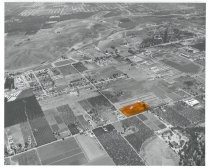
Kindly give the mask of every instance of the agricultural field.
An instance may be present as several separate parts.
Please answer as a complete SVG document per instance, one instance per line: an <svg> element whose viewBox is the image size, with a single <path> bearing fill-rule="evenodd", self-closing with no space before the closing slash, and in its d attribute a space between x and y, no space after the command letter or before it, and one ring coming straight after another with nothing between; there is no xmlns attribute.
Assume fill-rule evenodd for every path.
<svg viewBox="0 0 210 168"><path fill-rule="evenodd" d="M158 117L154 116L152 113L148 112L145 113L137 115L138 118L147 126L152 130L154 131L158 131L162 129L165 129L166 127L164 123L160 121Z"/></svg>
<svg viewBox="0 0 210 168"><path fill-rule="evenodd" d="M161 119L165 121L173 126L177 126L184 127L191 126L191 124L192 124L190 120L186 118L182 115L173 109L169 106L165 106L165 107L152 109L151 112L158 116Z"/></svg>
<svg viewBox="0 0 210 168"><path fill-rule="evenodd" d="M108 122L112 122L117 121L117 113L115 108L103 95L99 95L99 96L89 98L85 100L80 101L79 103L86 111L91 117L94 122L99 126L99 125L103 125Z"/></svg>
<svg viewBox="0 0 210 168"><path fill-rule="evenodd" d="M200 94L205 92L205 85L201 82L198 80L197 80L193 77L189 75L183 75L179 77L174 79L175 81L174 85L179 87L183 89L185 91L191 95L196 96L200 95Z"/></svg>
<svg viewBox="0 0 210 168"><path fill-rule="evenodd" d="M44 146L37 149L38 154L40 158L42 165L78 165L87 163L87 160L81 149L75 139L73 137L71 138L66 139L63 141L61 140Z"/></svg>
<svg viewBox="0 0 210 168"><path fill-rule="evenodd" d="M163 60L164 63L182 72L186 73L190 73L194 74L199 72L200 68L200 67L192 63L183 64L179 64L179 63L168 60Z"/></svg>
<svg viewBox="0 0 210 168"><path fill-rule="evenodd" d="M19 100L11 102L6 102L5 107L5 127L11 126L19 123L27 121L27 119L24 106L24 102L22 100Z"/></svg>
<svg viewBox="0 0 210 168"><path fill-rule="evenodd" d="M94 164L92 165L115 165L113 161L97 140L96 137L91 137L87 135L77 135L76 138L78 142L81 146L85 153L89 161L88 164L90 165Z"/></svg>
<svg viewBox="0 0 210 168"><path fill-rule="evenodd" d="M93 130L93 132L104 148L112 159L116 165L144 165L144 164L142 160L133 149L127 142L115 129L112 125L108 125L105 127L107 131L104 130L103 127L100 127Z"/></svg>
<svg viewBox="0 0 210 168"><path fill-rule="evenodd" d="M38 146L40 146L51 142L56 140L56 138L55 138L51 129L46 119L44 118L46 117L40 117L29 121L29 123L33 132L35 138Z"/></svg>
<svg viewBox="0 0 210 168"><path fill-rule="evenodd" d="M11 158L11 162L14 164L21 165L41 165L39 158L39 157L36 150L32 150L28 151L24 153L22 153L18 155L14 156Z"/></svg>
<svg viewBox="0 0 210 168"><path fill-rule="evenodd" d="M57 132L61 134L59 135L63 135L61 136L64 137L71 135L71 134L67 126L64 122L62 118L59 114L59 112L55 109L49 109L45 111L44 110L45 117L53 133ZM58 136L55 138L59 139L62 138Z"/></svg>
<svg viewBox="0 0 210 168"><path fill-rule="evenodd" d="M72 135L78 134L80 130L81 128L82 130L82 127L77 119L74 114L71 108L67 105L61 105L63 106L59 106L58 105L57 110L59 114L62 118L63 122L66 124Z"/></svg>
<svg viewBox="0 0 210 168"><path fill-rule="evenodd" d="M71 66L73 65L68 64L70 65L66 65L58 67L58 68L64 76L65 76L76 73L78 72Z"/></svg>
<svg viewBox="0 0 210 168"><path fill-rule="evenodd" d="M82 72L88 69L82 64L84 63L81 62L76 63L72 64L79 72Z"/></svg>
<svg viewBox="0 0 210 168"><path fill-rule="evenodd" d="M119 122L113 124L113 125L120 134L131 144L136 151L136 152L140 154L140 150L142 145L144 142L145 141L154 135L153 131L142 122L136 117L133 117L126 119Z"/></svg>
<svg viewBox="0 0 210 168"><path fill-rule="evenodd" d="M205 114L201 111L198 109L197 109L185 104L184 102L176 102L172 107L174 110L182 115L193 123L195 123L195 124L200 122L204 122L205 118Z"/></svg>

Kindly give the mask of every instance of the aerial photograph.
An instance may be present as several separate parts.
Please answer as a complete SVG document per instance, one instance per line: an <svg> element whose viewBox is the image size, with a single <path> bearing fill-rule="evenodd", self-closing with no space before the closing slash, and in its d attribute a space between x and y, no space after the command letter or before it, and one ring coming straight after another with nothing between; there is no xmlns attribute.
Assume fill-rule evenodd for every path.
<svg viewBox="0 0 210 168"><path fill-rule="evenodd" d="M151 3L135 2L111 2L107 3L95 2L67 2L57 1L42 2L38 1L20 2L4 2L4 98L4 134L4 165L81 165L88 166L92 165L111 166L123 165L134 166L205 166L205 101L206 3L177 3L155 2Z"/></svg>

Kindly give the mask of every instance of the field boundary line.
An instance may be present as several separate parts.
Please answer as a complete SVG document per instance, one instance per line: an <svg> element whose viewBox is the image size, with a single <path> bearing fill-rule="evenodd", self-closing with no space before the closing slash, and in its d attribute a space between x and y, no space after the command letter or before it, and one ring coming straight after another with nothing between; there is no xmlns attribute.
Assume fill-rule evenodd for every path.
<svg viewBox="0 0 210 168"><path fill-rule="evenodd" d="M39 160L39 161L42 166L42 161L41 160L38 152L36 148L35 151Z"/></svg>
<svg viewBox="0 0 210 168"><path fill-rule="evenodd" d="M81 153L78 153L68 157L65 157L56 161L52 162L46 165L52 165L54 163L61 161L65 159L70 158L77 155L82 154L83 154L83 152L79 152Z"/></svg>

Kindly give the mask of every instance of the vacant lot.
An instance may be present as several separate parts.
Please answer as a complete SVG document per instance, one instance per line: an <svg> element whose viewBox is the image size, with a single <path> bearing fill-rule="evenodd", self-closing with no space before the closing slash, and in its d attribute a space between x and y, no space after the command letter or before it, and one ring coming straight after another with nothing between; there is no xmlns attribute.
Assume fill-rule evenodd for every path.
<svg viewBox="0 0 210 168"><path fill-rule="evenodd" d="M111 82L104 86L104 87L101 91L111 102L116 103L121 101L125 101L126 99L133 98L141 94L143 94L147 92L146 86L144 81L140 82L135 81L137 80L131 79L126 80L124 79L119 79L115 81L113 81Z"/></svg>
<svg viewBox="0 0 210 168"><path fill-rule="evenodd" d="M61 66L73 63L74 61L72 59L68 59L66 60L59 61L53 64L56 66Z"/></svg>

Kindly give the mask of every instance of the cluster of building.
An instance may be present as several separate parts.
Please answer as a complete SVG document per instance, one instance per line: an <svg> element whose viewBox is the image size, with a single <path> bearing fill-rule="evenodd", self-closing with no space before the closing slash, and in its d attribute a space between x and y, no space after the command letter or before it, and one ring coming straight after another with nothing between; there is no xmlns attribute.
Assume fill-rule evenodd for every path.
<svg viewBox="0 0 210 168"><path fill-rule="evenodd" d="M161 137L166 143L168 143L171 148L177 153L182 150L186 142L189 140L187 136L183 135L180 131L179 133L179 130L173 129L173 131L168 129L166 131L162 132Z"/></svg>

